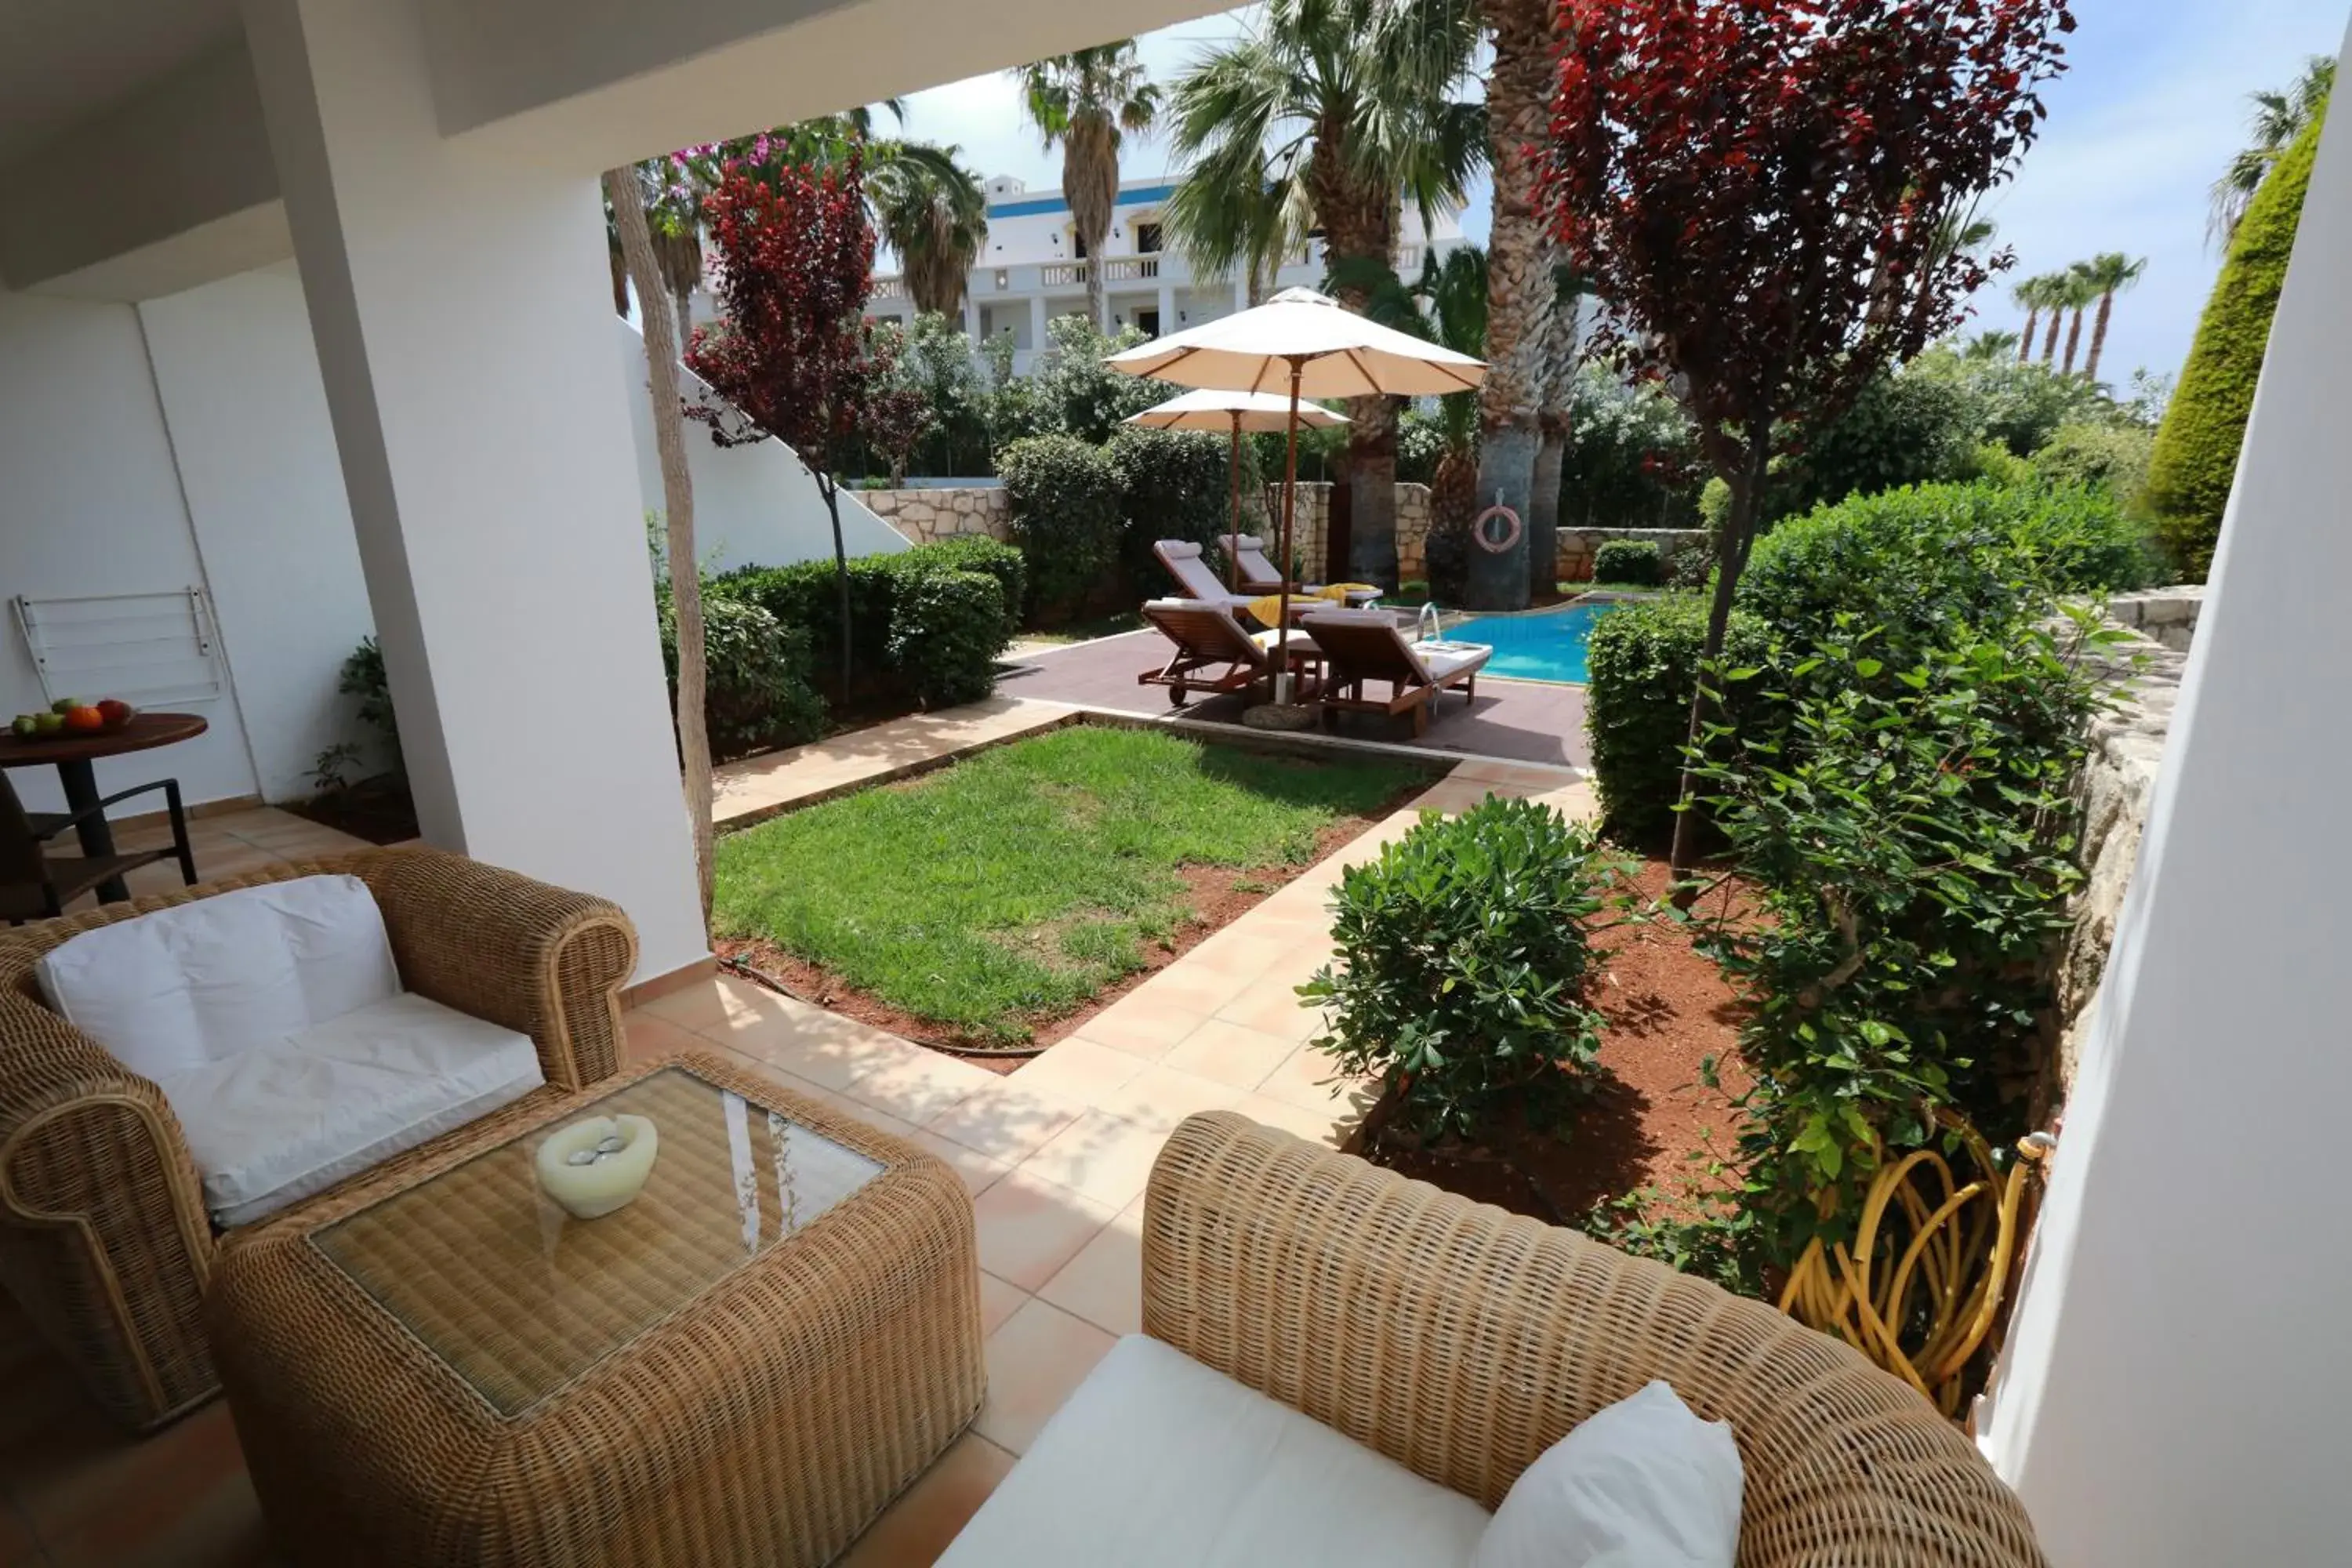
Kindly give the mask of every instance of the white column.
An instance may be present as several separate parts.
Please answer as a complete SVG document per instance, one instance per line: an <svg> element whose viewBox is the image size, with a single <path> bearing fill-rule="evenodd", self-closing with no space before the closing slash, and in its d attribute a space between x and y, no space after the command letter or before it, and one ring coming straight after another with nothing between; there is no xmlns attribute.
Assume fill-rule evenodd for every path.
<svg viewBox="0 0 2352 1568"><path fill-rule="evenodd" d="M967 289L962 307L963 330L967 337L976 345L980 342L980 312L976 298Z"/></svg>
<svg viewBox="0 0 2352 1568"><path fill-rule="evenodd" d="M686 964L706 952L657 639L627 404L646 393L615 353L599 191L593 176L494 161L441 138L416 0L247 0L246 23L377 627L384 647L409 773L425 836L434 843L619 902L639 927L642 978Z"/></svg>
<svg viewBox="0 0 2352 1568"><path fill-rule="evenodd" d="M1177 317L1176 290L1171 281L1162 280L1158 289L1158 305L1160 334L1174 333L1181 328Z"/></svg>
<svg viewBox="0 0 2352 1568"><path fill-rule="evenodd" d="M1031 349L1033 353L1043 352L1047 346L1046 326L1047 321L1047 305L1042 291L1032 296L1029 302Z"/></svg>
<svg viewBox="0 0 2352 1568"><path fill-rule="evenodd" d="M2337 126L2319 153L2215 565L2093 1036L2086 1046L1985 1434L1985 1446L2027 1502L2051 1560L2074 1565L2342 1563L2347 1553L2346 1409L2352 1407L2352 1225L2345 1211L2346 1106L2352 1103L2352 1014L2343 980L2352 942L2352 844L2342 831L2352 744L2344 696L2347 649L2341 585L2352 577L2352 499L2342 481L2343 410L2352 404L2352 147Z"/></svg>

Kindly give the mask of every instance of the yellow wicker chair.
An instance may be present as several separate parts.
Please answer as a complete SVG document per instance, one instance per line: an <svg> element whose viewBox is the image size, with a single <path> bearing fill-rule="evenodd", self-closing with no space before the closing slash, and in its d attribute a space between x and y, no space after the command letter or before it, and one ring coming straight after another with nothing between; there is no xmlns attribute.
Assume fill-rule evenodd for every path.
<svg viewBox="0 0 2352 1568"><path fill-rule="evenodd" d="M614 1074L621 1058L620 991L635 966L637 940L627 917L614 905L441 851L405 847L285 866L30 925L0 936L0 1281L112 1416L135 1430L156 1426L209 1398L218 1388L199 1307L218 1242L182 1131L161 1090L43 1005L33 971L43 953L80 931L236 888L316 873L352 873L367 882L383 913L404 984L431 1000L531 1036L548 1083L493 1116L526 1116L546 1100ZM392 1163L429 1157L439 1139Z"/></svg>
<svg viewBox="0 0 2352 1568"><path fill-rule="evenodd" d="M1467 1201L1223 1111L1183 1121L1160 1154L1146 1195L1143 1272L1143 1331L1492 1510L1524 1468L1580 1421L1662 1378L1701 1416L1732 1423L1746 1469L1739 1568L2047 1568L2024 1510L1966 1439L1914 1391L1837 1342L1768 1308L1563 1230Z"/></svg>

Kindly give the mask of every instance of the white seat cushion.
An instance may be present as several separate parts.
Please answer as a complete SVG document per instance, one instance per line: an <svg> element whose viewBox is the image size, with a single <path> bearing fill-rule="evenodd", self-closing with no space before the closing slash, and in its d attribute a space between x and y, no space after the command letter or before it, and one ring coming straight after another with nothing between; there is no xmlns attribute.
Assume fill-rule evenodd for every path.
<svg viewBox="0 0 2352 1568"><path fill-rule="evenodd" d="M1513 1484L1476 1551L1472 1568L1733 1568L1738 1543L1744 1482L1742 1462L1728 1422L1706 1423L1685 1406L1666 1382L1654 1381L1633 1394L1593 1415L1538 1457Z"/></svg>
<svg viewBox="0 0 2352 1568"><path fill-rule="evenodd" d="M81 933L49 952L37 966L41 984L51 1007L134 1071L153 1079L187 1072L397 994L401 986L383 918L364 881L348 875L298 878L216 894Z"/></svg>
<svg viewBox="0 0 2352 1568"><path fill-rule="evenodd" d="M510 1102L545 1082L531 1038L414 994L402 994L194 1068L156 1077L185 1133L202 1179L206 1206L224 1226L243 1226Z"/></svg>
<svg viewBox="0 0 2352 1568"><path fill-rule="evenodd" d="M1467 1563L1487 1523L1486 1510L1349 1438L1144 1336L1122 1339L1064 1405L942 1557L939 1568L1443 1568Z"/></svg>
<svg viewBox="0 0 2352 1568"><path fill-rule="evenodd" d="M1434 683L1480 669L1492 656L1493 648L1485 645L1454 650L1433 650L1425 647L1416 647L1415 651Z"/></svg>

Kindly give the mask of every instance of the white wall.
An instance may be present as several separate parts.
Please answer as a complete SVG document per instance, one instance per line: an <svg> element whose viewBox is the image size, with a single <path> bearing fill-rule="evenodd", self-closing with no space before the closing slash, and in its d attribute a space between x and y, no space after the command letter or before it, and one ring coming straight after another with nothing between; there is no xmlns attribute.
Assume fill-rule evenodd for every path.
<svg viewBox="0 0 2352 1568"><path fill-rule="evenodd" d="M682 418L693 490L698 552L707 571L719 572L747 564L781 565L833 555L831 521L814 481L790 448L771 438L751 446L719 447L710 439L708 426ZM644 510L656 514L666 510L643 341L635 325L614 315L616 334L631 394L629 407ZM849 556L895 552L908 548L909 542L846 490L838 495L845 542ZM690 395L706 385L681 365L682 388Z"/></svg>
<svg viewBox="0 0 2352 1568"><path fill-rule="evenodd" d="M130 306L0 293L0 596L57 596L179 591L205 580L186 513L135 310ZM100 763L98 782L108 792L166 776L178 777L190 802L253 795L257 784L235 699L226 696L173 706L205 716L212 728L193 742ZM47 706L36 669L11 617L0 630L0 719ZM63 802L53 769L11 769L9 779L28 808L59 810Z"/></svg>
<svg viewBox="0 0 2352 1568"><path fill-rule="evenodd" d="M371 763L383 762L356 717L356 700L336 691L341 662L373 626L299 278L290 262L142 304L139 309L195 537L204 556L262 795L271 801L308 796L316 754L341 741L369 743Z"/></svg>
<svg viewBox="0 0 2352 1568"><path fill-rule="evenodd" d="M2345 716L2343 584L2352 580L2352 503L2342 479L2343 412L2352 401L2352 145L2333 124L2319 153L2205 604L2099 1008L2063 1125L2050 1187L1984 1429L1986 1447L2025 1500L2053 1561L2072 1567L2340 1563L2352 1559L2345 1414L2352 1405L2352 1229L2344 1214L2344 1107L2352 1101L2352 1037L2342 976L2352 941L2352 849L2341 829L2352 742Z"/></svg>

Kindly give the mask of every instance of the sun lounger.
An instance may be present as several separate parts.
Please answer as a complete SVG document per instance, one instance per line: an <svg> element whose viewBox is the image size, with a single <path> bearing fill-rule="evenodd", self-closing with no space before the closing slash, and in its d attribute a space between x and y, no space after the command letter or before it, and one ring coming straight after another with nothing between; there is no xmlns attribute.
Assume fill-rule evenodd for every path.
<svg viewBox="0 0 2352 1568"><path fill-rule="evenodd" d="M1205 562L1201 545L1180 540L1160 540L1154 543L1153 554L1176 580L1181 592L1187 597L1201 603L1223 606L1240 614L1263 595L1255 591L1238 593L1229 591Z"/></svg>
<svg viewBox="0 0 2352 1568"><path fill-rule="evenodd" d="M1167 685L1172 704L1182 705L1191 692L1223 693L1270 679L1276 671L1276 632L1248 633L1227 608L1195 599L1171 598L1148 602L1141 607L1145 618L1177 646L1175 654L1163 668L1140 673L1138 683ZM1313 640L1304 632L1294 628L1287 641L1293 668L1307 668L1318 662L1320 655ZM1311 694L1302 687L1300 697Z"/></svg>
<svg viewBox="0 0 2352 1568"><path fill-rule="evenodd" d="M1459 685L1474 703L1475 676L1492 656L1492 647L1468 644L1424 644L1409 641L1386 611L1315 608L1300 623L1320 647L1327 667L1322 699L1328 725L1340 710L1398 715L1410 712L1415 736L1426 733L1429 715L1441 690ZM1363 695L1366 681L1387 681L1391 689L1386 700Z"/></svg>
<svg viewBox="0 0 2352 1568"><path fill-rule="evenodd" d="M1264 542L1258 536L1224 534L1219 536L1220 545L1233 556L1241 587L1260 595L1278 593L1282 586L1281 573L1264 553ZM1378 589L1351 590L1347 596L1349 605L1361 605L1378 597ZM1323 592L1319 586L1292 584L1292 593L1314 596Z"/></svg>

